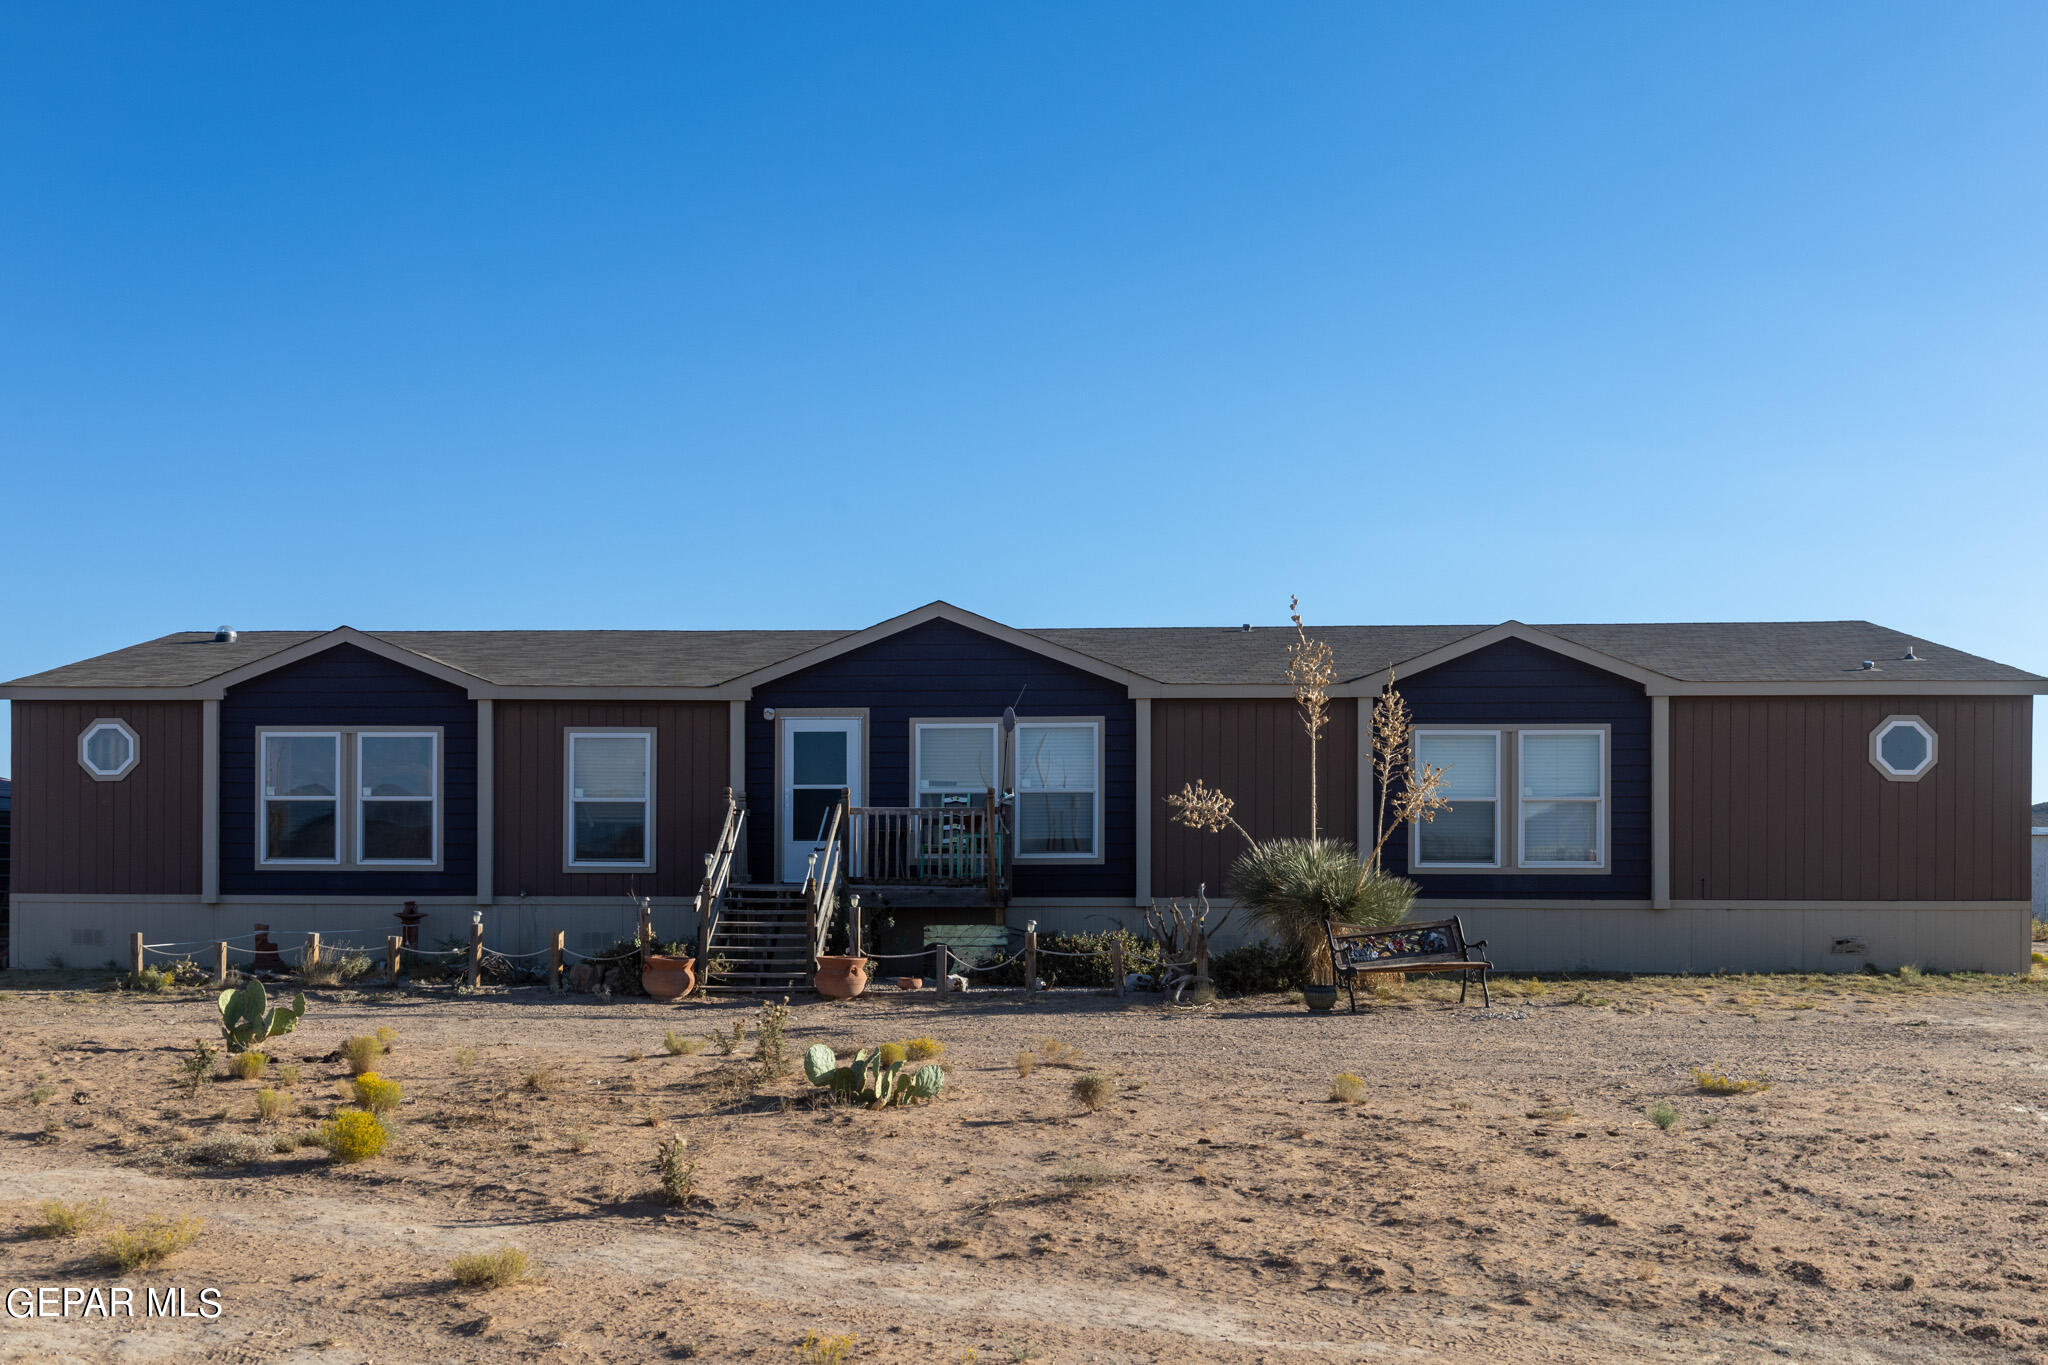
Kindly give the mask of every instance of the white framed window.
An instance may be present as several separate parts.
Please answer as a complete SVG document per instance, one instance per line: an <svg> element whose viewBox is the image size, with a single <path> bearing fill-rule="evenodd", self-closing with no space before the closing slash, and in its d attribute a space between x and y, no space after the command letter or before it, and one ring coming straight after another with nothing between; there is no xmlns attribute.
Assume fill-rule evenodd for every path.
<svg viewBox="0 0 2048 1365"><path fill-rule="evenodd" d="M259 777L261 816L258 838L258 863L265 865L339 865L341 858L342 733L338 731L259 732Z"/></svg>
<svg viewBox="0 0 2048 1365"><path fill-rule="evenodd" d="M96 718L80 734L78 745L78 760L87 773L97 781L117 781L122 779L139 763L139 738L125 722L115 718Z"/></svg>
<svg viewBox="0 0 2048 1365"><path fill-rule="evenodd" d="M1102 856L1102 725L1097 719L1070 721L1018 721L1015 732L1016 810L1015 857L1020 860L1099 861Z"/></svg>
<svg viewBox="0 0 2048 1365"><path fill-rule="evenodd" d="M999 789L1000 726L992 722L919 722L913 727L915 800L919 807L982 805L988 792Z"/></svg>
<svg viewBox="0 0 2048 1365"><path fill-rule="evenodd" d="M1605 863L1606 731L1600 730L1524 729L1517 735L1518 865L1524 867L1600 867Z"/></svg>
<svg viewBox="0 0 2048 1365"><path fill-rule="evenodd" d="M654 731L650 729L591 729L566 732L566 868L587 871L647 870L653 868L654 788Z"/></svg>
<svg viewBox="0 0 2048 1365"><path fill-rule="evenodd" d="M355 860L361 865L430 866L439 862L439 733L434 731L362 731L355 739Z"/></svg>
<svg viewBox="0 0 2048 1365"><path fill-rule="evenodd" d="M1870 741L1870 761L1887 780L1904 782L1920 780L1938 761L1938 735L1924 719L1916 715L1893 715L1887 717L1872 731Z"/></svg>
<svg viewBox="0 0 2048 1365"><path fill-rule="evenodd" d="M1501 765L1503 732L1496 730L1416 729L1413 739L1416 766L1444 769L1442 792L1451 802L1430 820L1415 825L1412 864L1415 868L1496 868L1501 866Z"/></svg>

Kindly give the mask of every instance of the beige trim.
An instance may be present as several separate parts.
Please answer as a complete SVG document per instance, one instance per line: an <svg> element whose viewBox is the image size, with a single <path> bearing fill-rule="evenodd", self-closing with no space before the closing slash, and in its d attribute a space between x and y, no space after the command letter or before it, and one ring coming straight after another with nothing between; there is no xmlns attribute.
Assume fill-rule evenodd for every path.
<svg viewBox="0 0 2048 1365"><path fill-rule="evenodd" d="M1490 909L1519 909L1551 911L1608 910L1633 910L1648 911L1654 908L1649 900L1637 898L1610 899L1585 897L1556 899L1532 898L1487 898L1444 896L1431 894L1417 898L1412 914L1420 918L1432 917L1438 911L1453 911Z"/></svg>
<svg viewBox="0 0 2048 1365"><path fill-rule="evenodd" d="M2032 910L2029 900L2000 900L1950 901L1857 899L1825 901L1808 900L1790 901L1742 900L1674 900L1671 908L1694 910L1727 910L1774 911L1821 910L1990 911Z"/></svg>
<svg viewBox="0 0 2048 1365"><path fill-rule="evenodd" d="M737 797L744 797L747 782L746 763L746 718L747 702L733 699L728 705L729 785Z"/></svg>
<svg viewBox="0 0 2048 1365"><path fill-rule="evenodd" d="M657 845L658 729L653 726L563 726L562 798L564 821L562 829L561 870L566 874L580 875L652 872L655 868L655 850ZM575 814L573 751L574 739L580 736L601 737L645 737L648 754L642 862L578 862L574 860Z"/></svg>
<svg viewBox="0 0 2048 1365"><path fill-rule="evenodd" d="M494 891L495 801L495 759L494 706L490 699L476 701L477 758L476 777L476 902L482 905L492 904Z"/></svg>
<svg viewBox="0 0 2048 1365"><path fill-rule="evenodd" d="M80 767L93 780L99 782L116 782L124 780L141 763L142 747L138 734L128 723L117 717L94 717L79 733L76 745L76 756ZM107 728L115 729L125 736L129 745L127 761L113 772L103 772L94 767L89 760L86 751L88 741L95 732Z"/></svg>
<svg viewBox="0 0 2048 1365"><path fill-rule="evenodd" d="M753 688L830 660L936 619L949 621L1031 652L1131 687L1158 686L1155 681L942 601L937 601L765 667L729 680L726 686Z"/></svg>
<svg viewBox="0 0 2048 1365"><path fill-rule="evenodd" d="M424 655L400 647L356 629L343 626L214 677L194 689L176 690L206 690L218 698L229 688L344 644L352 645L377 656L466 689L481 684L482 679Z"/></svg>
<svg viewBox="0 0 2048 1365"><path fill-rule="evenodd" d="M220 728L219 701L209 699L202 702L201 903L211 904L219 902L220 842L219 816L220 798Z"/></svg>
<svg viewBox="0 0 2048 1365"><path fill-rule="evenodd" d="M1658 908L1669 908L1671 901L1671 794L1670 741L1670 704L1668 695L1652 695L1651 700L1651 786L1652 904Z"/></svg>
<svg viewBox="0 0 2048 1365"><path fill-rule="evenodd" d="M624 685L587 686L529 686L477 684L470 687L469 695L474 699L515 700L629 702L746 700L752 690L725 684L706 686L646 686Z"/></svg>
<svg viewBox="0 0 2048 1365"><path fill-rule="evenodd" d="M1645 687L1651 695L1696 696L1730 695L1735 696L1995 696L2048 694L2048 678L2024 681L1986 681L1866 682L1845 680L1841 682L1669 682Z"/></svg>
<svg viewBox="0 0 2048 1365"><path fill-rule="evenodd" d="M1939 763L1939 737L1934 727L1920 716L1911 714L1894 714L1885 716L1869 733L1867 757L1871 765L1887 781L1909 783L1921 781ZM1884 761L1880 752L1881 737L1892 728L1902 725L1917 728L1928 741L1927 762L1914 773L1898 773Z"/></svg>
<svg viewBox="0 0 2048 1365"><path fill-rule="evenodd" d="M1011 835L1015 846L1010 856L1013 865L1028 865L1033 867L1096 866L1106 863L1107 818L1106 715L1094 715L1018 717L1016 733L1008 737L1014 790L1017 794L1016 828ZM1023 798L1021 741L1023 729L1029 726L1057 726L1087 725L1093 727L1095 738L1094 828L1093 832L1094 852L1092 856L1048 855L1027 855L1021 851Z"/></svg>
<svg viewBox="0 0 2048 1365"><path fill-rule="evenodd" d="M774 835L772 842L771 869L774 883L783 884L783 846L790 841L787 828L793 803L786 799L789 794L785 789L785 720L792 717L855 718L859 720L860 744L858 805L870 799L869 767L872 726L869 707L781 707L774 708L771 759L771 819Z"/></svg>
<svg viewBox="0 0 2048 1365"><path fill-rule="evenodd" d="M1147 907L1151 904L1152 836L1156 796L1152 789L1152 749L1151 698L1134 698L1135 724L1135 838L1136 842L1134 900L1135 907Z"/></svg>

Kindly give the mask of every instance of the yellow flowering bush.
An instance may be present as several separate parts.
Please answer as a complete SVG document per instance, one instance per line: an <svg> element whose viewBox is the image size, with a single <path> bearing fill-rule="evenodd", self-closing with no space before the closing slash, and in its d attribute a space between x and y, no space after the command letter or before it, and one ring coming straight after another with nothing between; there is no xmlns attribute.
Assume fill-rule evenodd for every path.
<svg viewBox="0 0 2048 1365"><path fill-rule="evenodd" d="M321 1135L322 1144L336 1162L352 1163L376 1157L384 1149L388 1135L384 1125L376 1115L361 1110L348 1110L337 1114L325 1126Z"/></svg>
<svg viewBox="0 0 2048 1365"><path fill-rule="evenodd" d="M353 1091L356 1102L372 1114L385 1113L396 1109L402 1101L402 1087L399 1082L381 1077L376 1072L366 1072L353 1079Z"/></svg>

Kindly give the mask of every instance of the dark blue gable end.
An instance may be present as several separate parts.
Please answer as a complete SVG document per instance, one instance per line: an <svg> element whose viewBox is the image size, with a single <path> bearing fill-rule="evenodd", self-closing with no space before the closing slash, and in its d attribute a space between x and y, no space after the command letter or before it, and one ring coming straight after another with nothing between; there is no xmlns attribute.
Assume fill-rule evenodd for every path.
<svg viewBox="0 0 2048 1365"><path fill-rule="evenodd" d="M476 887L477 752L476 707L463 690L352 645L342 644L229 689L220 707L220 886L231 894L333 894L409 896L473 895ZM256 731L267 726L440 726L443 731L443 870L362 872L309 868L260 869L255 865L256 777Z"/></svg>
<svg viewBox="0 0 2048 1365"><path fill-rule="evenodd" d="M1043 866L1018 863L1013 894L1028 897L1095 897L1128 901L1135 893L1135 709L1123 685L1004 642L949 621L930 621L756 689L747 705L746 736L751 873L756 881L775 881L778 764L774 749L775 724L762 716L765 708L868 708L868 805L910 805L910 723L912 718L995 717L1015 701L1019 717L1102 717L1104 721L1104 862L1098 865Z"/></svg>
<svg viewBox="0 0 2048 1365"><path fill-rule="evenodd" d="M1407 872L1407 837L1398 835L1388 843L1391 869L1418 881L1426 897L1466 899L1648 899L1651 893L1650 701L1639 684L1519 640L1508 639L1396 682L1420 725L1441 723L1476 724L1584 723L1610 725L1611 870L1605 874L1436 874ZM1426 915L1427 905L1418 905L1416 916Z"/></svg>

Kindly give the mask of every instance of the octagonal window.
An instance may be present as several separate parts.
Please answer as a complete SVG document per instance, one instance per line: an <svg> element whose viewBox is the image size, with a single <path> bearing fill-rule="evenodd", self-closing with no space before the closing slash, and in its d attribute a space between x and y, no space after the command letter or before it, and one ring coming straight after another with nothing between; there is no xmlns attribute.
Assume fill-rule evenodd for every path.
<svg viewBox="0 0 2048 1365"><path fill-rule="evenodd" d="M104 718L94 720L82 733L79 740L79 762L95 780L110 781L123 779L139 760L139 741L134 731L119 719Z"/></svg>
<svg viewBox="0 0 2048 1365"><path fill-rule="evenodd" d="M1896 781L1916 781L1932 768L1937 758L1938 744L1935 732L1918 716L1893 716L1887 718L1872 732L1870 757L1873 764L1886 778Z"/></svg>

